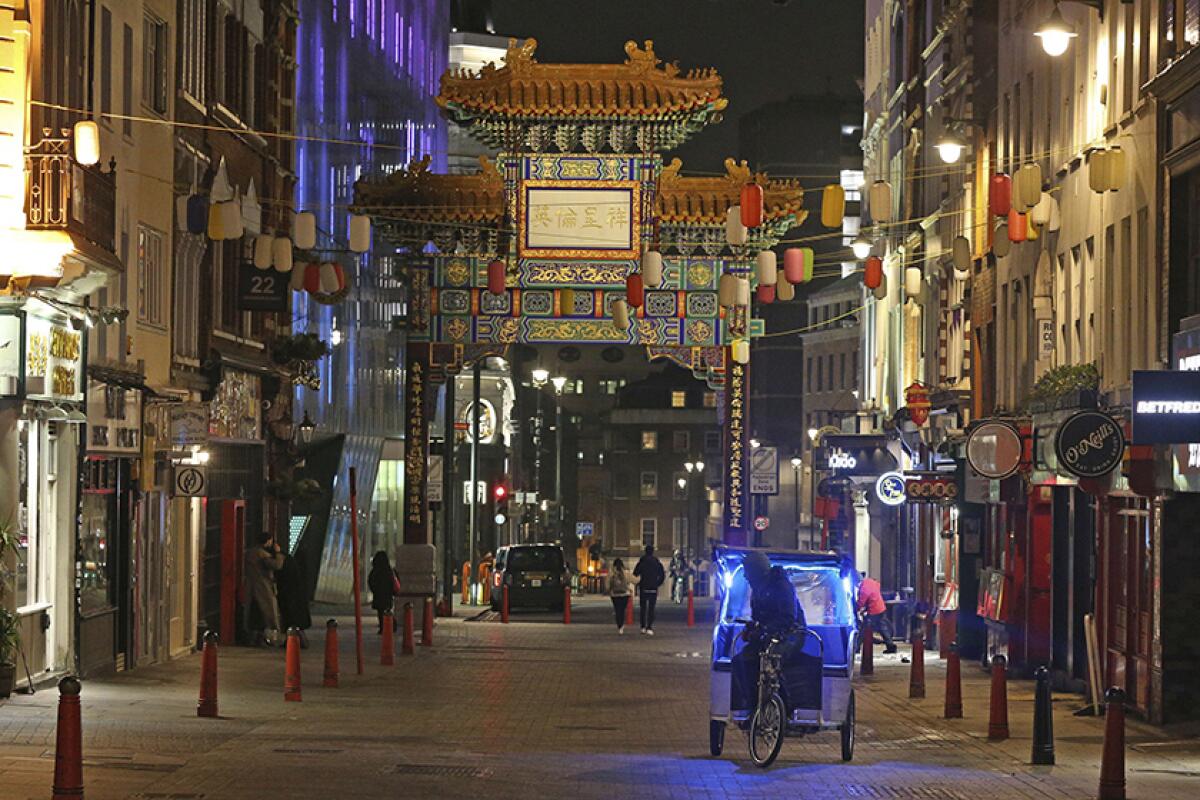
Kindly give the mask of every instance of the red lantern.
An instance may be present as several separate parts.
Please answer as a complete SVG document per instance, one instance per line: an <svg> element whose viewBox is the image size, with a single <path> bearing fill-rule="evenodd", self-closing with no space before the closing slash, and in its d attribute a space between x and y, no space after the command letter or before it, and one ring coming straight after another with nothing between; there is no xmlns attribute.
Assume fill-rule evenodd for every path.
<svg viewBox="0 0 1200 800"><path fill-rule="evenodd" d="M762 224L764 216L764 192L762 187L756 183L747 183L742 187L740 197L740 214L742 224L748 228L758 227Z"/></svg>
<svg viewBox="0 0 1200 800"><path fill-rule="evenodd" d="M1019 213L1015 208L1009 210L1007 227L1008 231L1008 237L1011 242L1018 243L1026 241L1028 234L1027 218L1025 214Z"/></svg>
<svg viewBox="0 0 1200 800"><path fill-rule="evenodd" d="M311 294L317 294L320 290L320 271L319 264L313 263L309 263L304 268L304 289Z"/></svg>
<svg viewBox="0 0 1200 800"><path fill-rule="evenodd" d="M926 387L919 383L914 382L906 390L906 401L911 421L918 427L923 426L928 420L931 405Z"/></svg>
<svg viewBox="0 0 1200 800"><path fill-rule="evenodd" d="M873 290L879 287L882 281L883 273L883 268L882 259L877 256L871 256L866 260L865 265L863 281L866 288Z"/></svg>
<svg viewBox="0 0 1200 800"><path fill-rule="evenodd" d="M640 273L631 273L627 278L626 284L627 298L627 302L630 307L637 308L642 306L644 302L644 287L642 277Z"/></svg>
<svg viewBox="0 0 1200 800"><path fill-rule="evenodd" d="M346 285L346 281L344 271L340 264L335 262L333 265L334 270L337 276L338 282L338 290L339 292L345 289Z"/></svg>
<svg viewBox="0 0 1200 800"><path fill-rule="evenodd" d="M495 295L503 294L505 291L506 278L505 273L505 262L500 259L494 259L488 263L488 276L487 283L489 292Z"/></svg>
<svg viewBox="0 0 1200 800"><path fill-rule="evenodd" d="M758 302L766 304L773 303L776 297L776 286L764 284L760 283L757 287L756 292L756 297Z"/></svg>
<svg viewBox="0 0 1200 800"><path fill-rule="evenodd" d="M787 248L784 252L784 274L787 281L794 285L804 282L804 265L805 257L803 248Z"/></svg>
<svg viewBox="0 0 1200 800"><path fill-rule="evenodd" d="M992 176L989 186L989 209L994 216L1007 216L1011 210L1012 188L1012 179L1008 174L998 173Z"/></svg>

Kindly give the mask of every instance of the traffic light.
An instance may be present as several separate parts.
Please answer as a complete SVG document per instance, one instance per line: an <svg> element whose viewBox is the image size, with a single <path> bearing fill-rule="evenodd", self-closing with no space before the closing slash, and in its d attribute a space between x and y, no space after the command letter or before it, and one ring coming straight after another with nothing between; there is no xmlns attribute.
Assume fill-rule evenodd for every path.
<svg viewBox="0 0 1200 800"><path fill-rule="evenodd" d="M494 518L496 525L501 526L505 524L508 518L508 503L509 495L507 487L502 483L497 483L492 490Z"/></svg>

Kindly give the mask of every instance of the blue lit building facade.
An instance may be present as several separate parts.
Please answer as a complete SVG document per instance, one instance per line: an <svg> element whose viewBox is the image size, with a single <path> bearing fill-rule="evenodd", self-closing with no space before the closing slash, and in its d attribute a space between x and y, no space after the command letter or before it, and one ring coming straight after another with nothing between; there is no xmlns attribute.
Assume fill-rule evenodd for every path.
<svg viewBox="0 0 1200 800"><path fill-rule="evenodd" d="M294 504L294 542L315 587L314 600L342 603L351 597L352 570L348 470L355 466L363 562L377 549L391 551L400 538L399 506L402 495L403 334L396 322L404 315L404 291L389 253L379 247L361 258L348 252L348 209L358 177L398 169L416 157L431 156L431 170L446 169L446 123L434 101L447 60L451 13L445 0L299 0L295 124L298 135L326 141L296 141L297 208L317 215L319 259L340 262L351 286L349 296L334 306L319 305L303 293L295 294L293 330L315 332L332 345L333 354L320 362L321 389L296 388L295 416L298 422L306 412L318 427L307 453L304 473L322 483L322 496L315 501Z"/></svg>

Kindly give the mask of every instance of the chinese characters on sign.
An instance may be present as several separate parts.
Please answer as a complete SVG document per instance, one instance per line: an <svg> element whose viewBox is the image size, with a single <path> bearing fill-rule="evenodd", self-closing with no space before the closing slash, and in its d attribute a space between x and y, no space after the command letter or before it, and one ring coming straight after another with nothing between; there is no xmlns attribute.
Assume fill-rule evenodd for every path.
<svg viewBox="0 0 1200 800"><path fill-rule="evenodd" d="M408 416L405 461L404 544L426 544L428 539L426 494L427 488L426 474L428 443L428 421L426 417L427 382L430 345L425 343L410 343L407 348L407 362L405 392L405 410Z"/></svg>
<svg viewBox="0 0 1200 800"><path fill-rule="evenodd" d="M527 181L523 187L523 214L521 220L520 255L524 257L601 258L637 258L637 228L639 216L640 188L636 181Z"/></svg>
<svg viewBox="0 0 1200 800"><path fill-rule="evenodd" d="M83 394L81 381L82 369L81 335L62 325L47 319L31 315L26 318L26 345L25 368L26 392L28 396L76 400L82 399Z"/></svg>
<svg viewBox="0 0 1200 800"><path fill-rule="evenodd" d="M725 392L725 446L726 462L724 538L726 543L736 546L745 546L748 542L748 523L749 505L747 475L748 404L746 398L748 375L748 366L730 361Z"/></svg>

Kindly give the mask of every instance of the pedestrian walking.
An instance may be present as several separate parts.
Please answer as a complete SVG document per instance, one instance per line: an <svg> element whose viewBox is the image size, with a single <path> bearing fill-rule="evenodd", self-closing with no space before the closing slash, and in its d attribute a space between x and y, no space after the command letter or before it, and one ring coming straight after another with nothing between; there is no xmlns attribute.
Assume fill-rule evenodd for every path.
<svg viewBox="0 0 1200 800"><path fill-rule="evenodd" d="M392 614L394 607L395 596L399 594L400 588L398 576L390 563L387 553L381 550L375 553L372 559L372 567L368 576L368 587L372 594L371 606L377 612L378 624L377 634L382 635L385 614ZM393 630L396 626L396 622L393 617Z"/></svg>
<svg viewBox="0 0 1200 800"><path fill-rule="evenodd" d="M654 549L653 545L647 545L643 556L639 559L633 573L638 580L640 611L641 633L645 635L653 635L653 628L658 589L663 583L665 579L665 572L661 563L654 554Z"/></svg>
<svg viewBox="0 0 1200 800"><path fill-rule="evenodd" d="M632 601L632 578L626 570L622 559L618 558L613 563L613 568L609 578L609 592L613 606L615 619L619 635L623 635L628 604Z"/></svg>
<svg viewBox="0 0 1200 800"><path fill-rule="evenodd" d="M301 556L297 554L285 554L281 569L276 574L277 596L281 622L281 630L285 631L294 628L299 630L301 647L306 649L308 645L306 631L312 624Z"/></svg>
<svg viewBox="0 0 1200 800"><path fill-rule="evenodd" d="M897 652L893 637L891 622L886 613L887 607L881 596L881 590L879 582L862 572L863 579L859 588L857 600L857 609L864 613L871 626L872 631L880 633L885 645L885 653L889 654ZM868 642L867 646L873 644Z"/></svg>
<svg viewBox="0 0 1200 800"><path fill-rule="evenodd" d="M244 560L244 579L247 601L247 630L251 635L253 645L273 645L279 640L280 622L275 573L283 567L284 557L272 534L267 534L261 543L246 550Z"/></svg>

